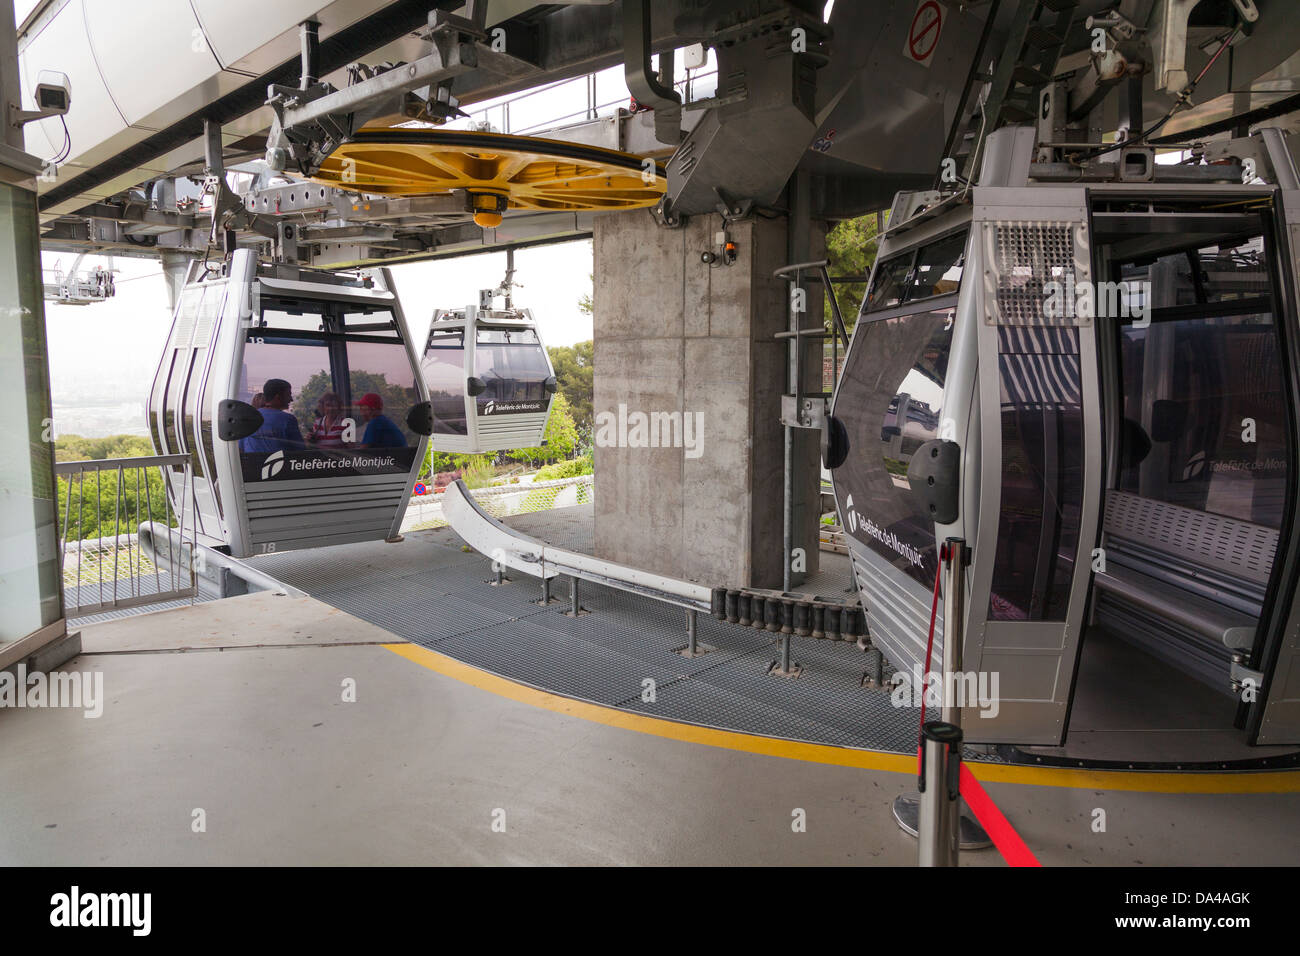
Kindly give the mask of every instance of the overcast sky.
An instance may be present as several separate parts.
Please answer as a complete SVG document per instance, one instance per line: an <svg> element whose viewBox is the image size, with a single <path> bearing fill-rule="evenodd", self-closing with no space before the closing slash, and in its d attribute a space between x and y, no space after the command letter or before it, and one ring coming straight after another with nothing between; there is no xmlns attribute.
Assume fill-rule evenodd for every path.
<svg viewBox="0 0 1300 956"><path fill-rule="evenodd" d="M56 426L61 434L101 435L125 432L143 433L143 403L171 324L165 283L157 260L119 257L111 260L116 272L116 295L107 301L75 308L46 301L46 321ZM569 345L592 337L592 318L578 310L579 298L591 291L592 249L590 239L517 251L515 305L532 309L546 345ZM479 289L497 287L505 274L505 253L499 252L393 267L394 282L417 347L421 347L434 310L477 303ZM43 258L47 281L53 281L53 267L60 262L66 271L76 258L73 254L45 252ZM106 257L86 256L79 269L110 265ZM122 406L90 411L85 406Z"/></svg>

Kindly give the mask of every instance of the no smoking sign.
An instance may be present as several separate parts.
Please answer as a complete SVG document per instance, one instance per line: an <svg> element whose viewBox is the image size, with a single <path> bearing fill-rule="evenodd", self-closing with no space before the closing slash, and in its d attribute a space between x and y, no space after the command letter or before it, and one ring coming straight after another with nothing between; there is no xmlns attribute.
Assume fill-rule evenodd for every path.
<svg viewBox="0 0 1300 956"><path fill-rule="evenodd" d="M937 0L920 0L910 24L903 51L905 56L927 68L931 65L943 25L944 13L943 8Z"/></svg>

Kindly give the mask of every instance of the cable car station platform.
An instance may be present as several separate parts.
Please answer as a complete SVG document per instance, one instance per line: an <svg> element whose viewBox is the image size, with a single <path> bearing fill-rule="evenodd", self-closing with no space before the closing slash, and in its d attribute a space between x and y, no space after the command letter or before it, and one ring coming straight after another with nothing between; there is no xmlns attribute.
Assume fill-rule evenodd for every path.
<svg viewBox="0 0 1300 956"><path fill-rule="evenodd" d="M916 843L892 822L890 803L915 784L915 709L891 707L887 691L861 687L866 657L852 642L802 639L793 652L805 670L793 680L767 674L777 652L770 634L701 618L697 640L715 649L692 660L676 653L686 642L680 610L585 582L579 599L592 613L569 619L566 600L540 608L538 580L522 575L495 587L490 563L445 529L410 533L398 544L366 543L256 559L256 565L312 597L266 591L82 626L83 655L66 666L104 672L114 706L99 720L71 712L10 711L6 722L0 858L11 863L72 863L93 845L101 864L439 863L692 864L912 863ZM1300 809L1300 771L1172 773L1078 769L971 751L976 774L1043 864L1285 863L1292 848L1277 839ZM580 548L591 527L590 508L581 506L510 519L518 529ZM962 854L963 865L1001 865L996 851ZM807 833L792 834L789 815L798 807L807 812ZM206 811L207 834L190 832L193 809ZM1088 829L1098 807L1108 812L1108 833ZM492 813L505 810L506 833L492 832ZM341 686L353 680L356 701L342 701ZM655 680L654 703L642 699L646 678Z"/></svg>
<svg viewBox="0 0 1300 956"><path fill-rule="evenodd" d="M1296 864L1300 788L1300 24L1283 1L628 0L548 4L503 0L327 0L245 6L195 0L170 17L122 0L0 0L0 374L9 462L0 468L0 780L0 864L910 864L945 866ZM125 458L72 442L69 356L114 368L123 356L56 333L44 299L116 312L112 261L82 281L83 255L156 259L172 316L165 335L141 335L142 315L118 311L120 347L153 351L152 376L125 372L148 446ZM471 268L422 272L421 262L501 252L501 284L466 295ZM515 253L577 239L579 259L516 278ZM72 270L40 283L43 253L77 254ZM564 113L581 83L587 107Z"/></svg>

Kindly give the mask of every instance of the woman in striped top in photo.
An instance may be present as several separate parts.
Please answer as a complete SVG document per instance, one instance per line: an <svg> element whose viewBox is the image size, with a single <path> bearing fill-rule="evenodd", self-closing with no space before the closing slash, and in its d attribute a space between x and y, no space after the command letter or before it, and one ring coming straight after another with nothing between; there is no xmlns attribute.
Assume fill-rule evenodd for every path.
<svg viewBox="0 0 1300 956"><path fill-rule="evenodd" d="M324 393L320 402L320 414L316 420L308 440L317 449L345 449L344 433L349 423L344 417L341 400L337 393L332 391Z"/></svg>

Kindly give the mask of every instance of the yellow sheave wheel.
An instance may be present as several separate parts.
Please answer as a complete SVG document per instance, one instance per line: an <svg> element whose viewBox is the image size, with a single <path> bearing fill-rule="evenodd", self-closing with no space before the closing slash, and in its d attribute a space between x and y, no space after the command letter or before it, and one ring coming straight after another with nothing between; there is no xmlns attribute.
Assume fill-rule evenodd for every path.
<svg viewBox="0 0 1300 956"><path fill-rule="evenodd" d="M359 132L355 139L339 147L325 160L314 180L357 192L399 196L419 195L464 190L476 199L474 208L479 210L478 196L505 197L504 208L528 210L618 210L653 206L667 189L664 169L655 163L644 176L642 159L632 154L564 142L483 132L391 129Z"/></svg>

